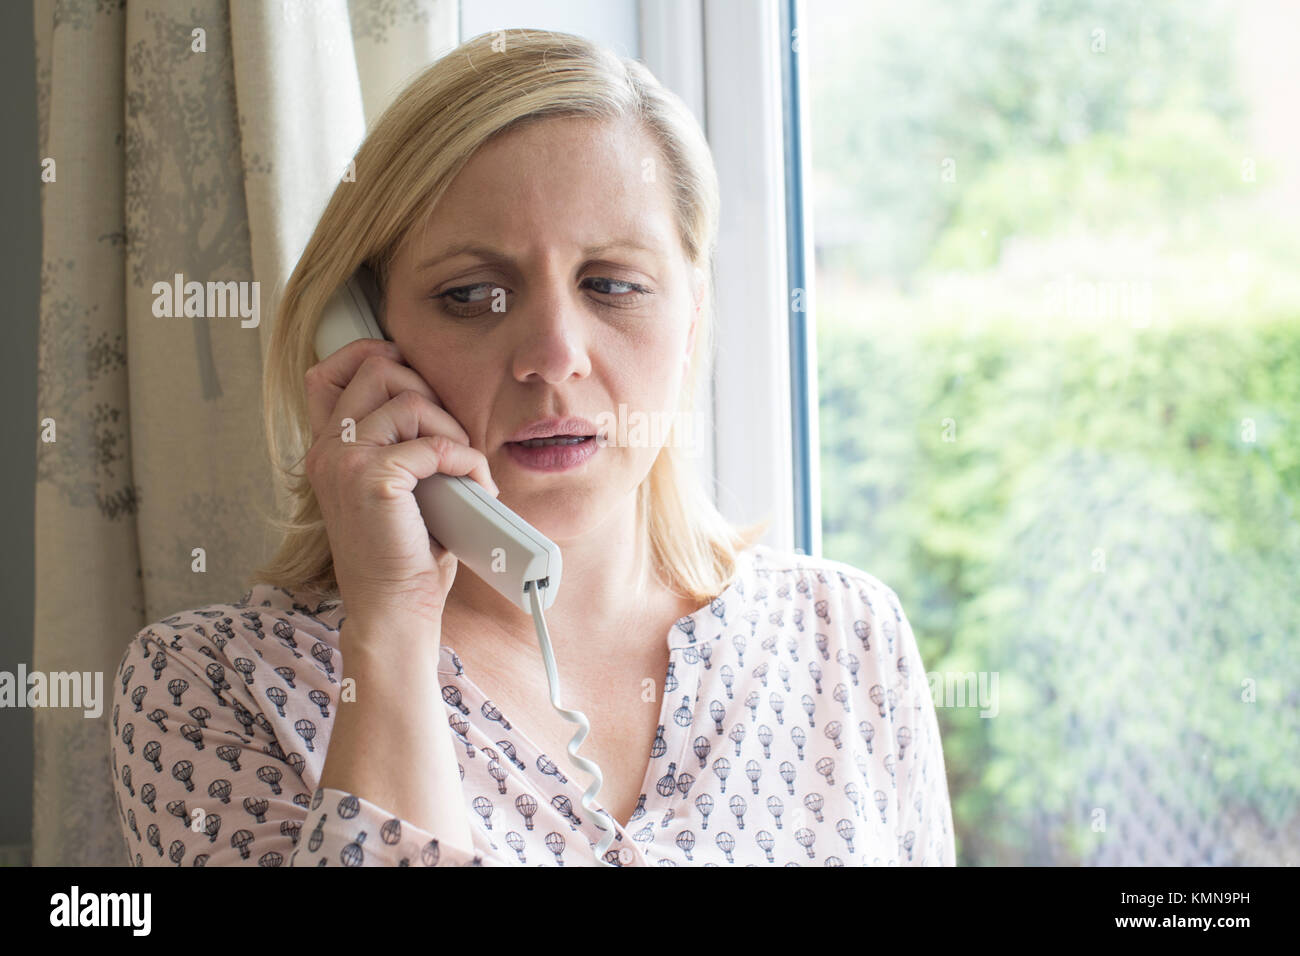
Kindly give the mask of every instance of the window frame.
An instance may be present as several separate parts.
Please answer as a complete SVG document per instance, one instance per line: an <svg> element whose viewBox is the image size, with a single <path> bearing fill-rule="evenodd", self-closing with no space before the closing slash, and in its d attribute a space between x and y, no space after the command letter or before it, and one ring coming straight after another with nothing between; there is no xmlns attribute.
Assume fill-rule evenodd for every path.
<svg viewBox="0 0 1300 956"><path fill-rule="evenodd" d="M763 540L777 549L820 554L820 503L817 455L815 347L806 319L811 312L811 277L805 272L810 227L803 199L803 172L807 167L799 56L788 39L800 20L798 0L640 0L642 61L696 112L708 136L720 180L721 211L715 267L716 353L711 376L712 394L701 393L701 418L711 419L714 446L699 467L724 516L742 524L770 516L772 523ZM791 292L802 287L804 312L793 312Z"/></svg>

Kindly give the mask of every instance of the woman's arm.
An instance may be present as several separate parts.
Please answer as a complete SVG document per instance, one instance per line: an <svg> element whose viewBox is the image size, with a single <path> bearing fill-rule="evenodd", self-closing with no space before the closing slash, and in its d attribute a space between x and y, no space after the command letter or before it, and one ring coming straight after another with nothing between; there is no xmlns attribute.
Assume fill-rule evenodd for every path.
<svg viewBox="0 0 1300 956"><path fill-rule="evenodd" d="M434 688L429 697L422 669L405 665L370 668L355 654L345 665L357 682L357 701L338 701L338 687L306 694L310 671L274 668L257 657L258 636L234 631L235 642L247 637L248 645L215 643L199 621L143 628L124 653L113 686L112 769L123 834L131 865L288 866L347 865L394 866L511 865L492 854L472 852L463 805L439 802L448 790L459 793L459 778L434 667L426 679ZM295 722L307 712L305 695L316 715L331 708L344 730L336 761L331 724L311 720L315 748L325 752L336 787L309 784L311 765L303 760L304 741L295 733ZM409 724L423 718L432 752L421 758L401 750L391 737L414 738ZM424 776L429 791L405 789L393 781ZM426 831L427 824L456 830L444 845L442 830ZM369 747L386 757L373 761L358 752ZM389 673L413 677L406 684L384 679ZM408 807L424 825L401 816ZM443 816L428 816L429 806L442 808ZM232 656L248 671L251 682L238 670ZM438 752L438 730L448 745ZM396 654L401 637L386 645ZM383 802L397 798L402 810ZM441 761L443 773L429 770Z"/></svg>
<svg viewBox="0 0 1300 956"><path fill-rule="evenodd" d="M881 613L896 616L897 637L896 658L906 669L906 680L899 674L898 732L904 726L908 727L910 738L896 767L898 778L898 816L899 861L902 866L955 866L955 839L945 766L937 717L924 666L909 622L895 593L888 590L888 603Z"/></svg>
<svg viewBox="0 0 1300 956"><path fill-rule="evenodd" d="M365 622L349 616L343 623L340 637L344 650L344 677L355 680L355 701L344 700L339 705L320 782L322 787L345 791L382 806L426 832L438 835L442 854L450 850L472 856L473 844L459 773L437 671L440 641L439 628L425 619L405 620L395 615L382 622Z"/></svg>

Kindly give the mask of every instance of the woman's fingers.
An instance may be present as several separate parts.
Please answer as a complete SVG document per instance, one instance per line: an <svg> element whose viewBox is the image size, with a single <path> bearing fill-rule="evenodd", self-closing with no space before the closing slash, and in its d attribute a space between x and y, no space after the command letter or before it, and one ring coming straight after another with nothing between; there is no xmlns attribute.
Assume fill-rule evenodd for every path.
<svg viewBox="0 0 1300 956"><path fill-rule="evenodd" d="M489 472L486 456L460 437L465 433L457 426L460 435L451 435L445 428L447 421L455 422L448 413L418 392L408 391L396 395L358 422L354 436L357 444L395 447L415 439L430 439L419 443L442 451L442 463L438 470L453 475L469 475L483 487L495 493L498 489ZM407 452L394 452L393 461L400 455L413 454L419 458L421 451Z"/></svg>
<svg viewBox="0 0 1300 956"><path fill-rule="evenodd" d="M435 392L414 369L402 364L400 351L394 343L378 339L364 339L349 344L307 371L305 382L314 443L323 433L341 430L344 419L350 418L356 423L388 401L404 392L411 391L420 394L440 410L437 431L452 435L468 446L469 438L460 425L443 407Z"/></svg>

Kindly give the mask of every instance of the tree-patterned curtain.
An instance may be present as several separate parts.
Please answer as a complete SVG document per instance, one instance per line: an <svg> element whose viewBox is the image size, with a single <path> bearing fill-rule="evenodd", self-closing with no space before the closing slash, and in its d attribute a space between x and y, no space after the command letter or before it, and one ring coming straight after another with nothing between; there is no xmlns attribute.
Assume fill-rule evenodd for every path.
<svg viewBox="0 0 1300 956"><path fill-rule="evenodd" d="M43 232L39 349L34 671L103 673L99 716L72 707L35 709L33 865L126 865L111 782L109 684L126 645L142 626L179 610L240 597L245 576L274 546L259 516L275 508L262 437L260 382L276 297L369 125L412 76L458 43L457 0L127 0L34 0ZM236 283L220 317L169 310L154 285Z"/></svg>

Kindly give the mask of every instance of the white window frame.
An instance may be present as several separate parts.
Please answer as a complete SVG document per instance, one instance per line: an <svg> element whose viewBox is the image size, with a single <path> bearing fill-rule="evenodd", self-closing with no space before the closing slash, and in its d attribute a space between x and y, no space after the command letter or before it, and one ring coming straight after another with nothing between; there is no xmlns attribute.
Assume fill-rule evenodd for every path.
<svg viewBox="0 0 1300 956"><path fill-rule="evenodd" d="M716 359L712 374L712 404L700 398L702 417L711 421L714 442L700 467L723 515L741 525L770 516L771 525L763 541L780 550L794 550L793 475L784 156L778 0L640 0L641 60L695 111L709 139L720 181L721 215L715 267Z"/></svg>

